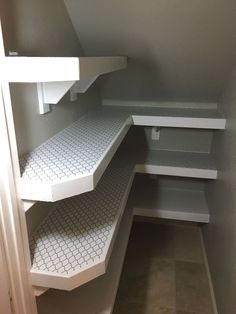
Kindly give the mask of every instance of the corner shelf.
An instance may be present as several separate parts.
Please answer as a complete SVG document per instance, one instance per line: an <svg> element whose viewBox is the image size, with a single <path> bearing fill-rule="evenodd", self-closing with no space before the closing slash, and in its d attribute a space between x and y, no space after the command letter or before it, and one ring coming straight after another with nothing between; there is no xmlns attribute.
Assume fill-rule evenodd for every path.
<svg viewBox="0 0 236 314"><path fill-rule="evenodd" d="M204 153L180 152L175 151L159 150L151 150L138 157L136 164L135 171L138 173L156 174L160 175L177 176L190 177L194 178L215 179L217 178L217 171L216 166L210 154Z"/></svg>
<svg viewBox="0 0 236 314"><path fill-rule="evenodd" d="M113 156L119 145L122 141L130 127L134 122L134 117L128 110L107 106L103 106L102 111L91 112L56 135L28 154L22 157L20 161L22 176L18 183L18 188L20 197L25 200L38 201L55 201L93 190ZM143 165L138 161L137 171L158 174L175 175L213 179L217 178L217 171L214 164L209 155L203 154L168 152L158 151L158 155L154 152L149 153L146 160L142 161ZM209 128L213 126L222 127L225 123L225 119L221 118L219 123L213 119ZM161 121L161 116L153 116L149 126L155 125ZM145 120L148 114L143 111L139 118ZM183 127L183 121L179 120L179 127ZM197 120L200 124L197 127L204 126ZM205 123L205 117L201 120ZM30 208L26 205L26 209ZM206 110L204 109L202 115Z"/></svg>
<svg viewBox="0 0 236 314"><path fill-rule="evenodd" d="M71 290L97 277L105 272L117 232L133 179L133 162L119 162L116 157L111 163L97 187L93 192L88 193L55 203L54 207L46 218L31 237L30 245L32 256L32 265L31 272L32 284L36 286L67 290Z"/></svg>
<svg viewBox="0 0 236 314"><path fill-rule="evenodd" d="M206 110L202 105L201 109L197 109L197 104L194 108L193 103L191 108L185 107L177 107L172 106L162 107L155 106L145 106L145 102L143 102L143 107L141 101L137 102L138 106L129 106L125 105L125 102L120 102L120 105L116 105L119 103L118 101L114 101L115 105L113 103L105 102L104 107L109 108L113 111L122 111L127 113L131 115L133 120L133 125L146 126L172 127L179 128L190 128L213 129L225 129L226 120L225 119L216 108L209 109L206 104Z"/></svg>
<svg viewBox="0 0 236 314"><path fill-rule="evenodd" d="M134 189L132 189L131 197L131 201L134 211L134 215L166 219L170 219L203 223L208 223L210 217L204 191L202 190L171 188L158 186L158 190L156 184L151 183L152 179L141 184L138 180L134 182Z"/></svg>
<svg viewBox="0 0 236 314"><path fill-rule="evenodd" d="M31 237L30 244L32 259L31 277L33 286L44 287L36 293L43 293L48 288L71 290L84 284L105 273L116 236L137 167L135 167L135 160L121 148L112 160L102 178L94 191L63 200L55 203L50 212ZM141 183L136 179L130 197L129 208L132 208L135 215L192 221L205 223L209 222L209 215L203 189L202 191L198 186L188 190L162 187L158 190L152 179ZM113 274L113 279L120 274ZM127 241L128 235L123 235ZM108 274L108 279L100 279L110 281Z"/></svg>
<svg viewBox="0 0 236 314"><path fill-rule="evenodd" d="M130 127L131 121L130 117L125 114L120 113L119 115L100 111L89 113L71 125L48 140L30 153L23 156L20 160L22 176L18 182L19 194L22 199L40 201L55 201L93 190L113 156L116 150Z"/></svg>
<svg viewBox="0 0 236 314"><path fill-rule="evenodd" d="M118 287L127 245L133 218L132 207L127 206L122 219L107 269L105 274L86 284L68 293L64 291L56 290L51 290L37 301L39 310L45 309L52 314L57 314L59 311L66 312L69 306L73 309L71 314L81 313L92 314L111 314L115 300ZM76 301L75 307L73 305L75 299ZM48 304L52 305L48 309ZM88 301L92 299L92 302Z"/></svg>

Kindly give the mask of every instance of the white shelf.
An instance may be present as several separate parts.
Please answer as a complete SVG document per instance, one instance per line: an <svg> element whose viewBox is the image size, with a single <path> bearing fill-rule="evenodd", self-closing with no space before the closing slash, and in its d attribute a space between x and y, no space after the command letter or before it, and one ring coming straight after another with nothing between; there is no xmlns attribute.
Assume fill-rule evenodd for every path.
<svg viewBox="0 0 236 314"><path fill-rule="evenodd" d="M112 57L5 57L2 65L5 70L4 77L9 82L22 82L27 83L50 82L60 82L71 81L86 80L86 79L110 72L125 68L127 64L127 58L122 56L116 56Z"/></svg>
<svg viewBox="0 0 236 314"><path fill-rule="evenodd" d="M111 314L112 312L121 273L131 227L133 219L132 208L127 207L123 216L122 220L110 260L105 274L86 284L68 293L57 290L50 290L37 301L39 311L48 314L67 313L69 306L71 310L71 314L83 313L90 314Z"/></svg>
<svg viewBox="0 0 236 314"><path fill-rule="evenodd" d="M127 57L115 56L113 57L40 57L4 57L2 63L4 74L4 79L9 82L28 83L37 83L38 100L39 114L44 114L50 111L50 104L57 104L66 93L70 90L71 94L70 98L72 102L77 99L77 93L84 93L100 75L125 68L127 65Z"/></svg>
<svg viewBox="0 0 236 314"><path fill-rule="evenodd" d="M140 216L179 220L196 222L205 223L209 223L209 214L204 192L203 190L169 188L165 187L157 187L150 179L148 184L147 179L143 184L137 183L132 191L132 202L134 210L134 214Z"/></svg>
<svg viewBox="0 0 236 314"><path fill-rule="evenodd" d="M175 176L191 177L195 178L216 179L217 177L217 170L214 162L210 154L204 153L199 153L181 152L161 150L152 150L145 153L143 153L137 160L135 169L137 173L145 173L162 175Z"/></svg>
<svg viewBox="0 0 236 314"><path fill-rule="evenodd" d="M32 256L32 263L31 274L32 284L39 287L46 287L67 290L71 290L105 273L107 265L129 193L133 178L133 164L127 161L123 162L115 158L111 163L98 185L96 189L92 192L61 201L56 203L50 213L38 228L31 238L30 245Z"/></svg>
<svg viewBox="0 0 236 314"><path fill-rule="evenodd" d="M201 105L201 109L197 109L197 104L195 108L193 105L189 108L185 107L176 107L168 105L168 102L166 107L162 106L148 106L144 101L143 106L139 104L143 102L137 102L138 106L128 106L124 104L127 102L120 102L120 106L118 101L110 103L106 101L103 106L113 111L123 111L132 116L133 122L134 125L147 126L171 127L184 128L190 128L213 129L224 129L225 127L226 121L217 109L206 106L207 109L203 109Z"/></svg>
<svg viewBox="0 0 236 314"><path fill-rule="evenodd" d="M93 190L132 123L137 123L129 111L112 106L104 106L105 108L100 112L90 113L53 137L30 153L21 158L22 176L18 183L20 198L33 201L55 201ZM195 177L214 179L217 177L217 171L213 162L208 154L201 154L157 151L159 153L151 152L142 161L138 161L137 171L149 173L171 175ZM160 117L153 115L152 125L160 121ZM143 116L139 116L141 120L147 117L146 109L141 109ZM204 110L198 111L208 112L214 109ZM179 122L181 127L183 127L184 122ZM197 126L205 127L201 123ZM220 119L221 123L226 120ZM26 205L26 210L30 207Z"/></svg>
<svg viewBox="0 0 236 314"><path fill-rule="evenodd" d="M128 157L126 152L120 150L113 159L94 191L61 201L55 203L49 214L32 236L30 242L32 257L32 266L31 273L33 285L39 287L71 290L84 284L105 273L108 262L125 205L128 197L135 171L135 162ZM189 189L178 189L174 187L162 186L157 186L155 180L140 181L136 179L133 191L131 195L131 201L130 205L134 210L135 215L192 221L209 223L209 215L205 198L204 192L198 182L190 185ZM38 295L46 290L41 288L37 291ZM114 294L115 289L107 294Z"/></svg>
<svg viewBox="0 0 236 314"><path fill-rule="evenodd" d="M93 112L88 114L41 145L30 153L24 156L20 160L22 176L18 183L20 197L25 200L46 201L55 201L93 190L113 156L116 150L130 127L131 121L130 117L125 114L112 114L104 112Z"/></svg>

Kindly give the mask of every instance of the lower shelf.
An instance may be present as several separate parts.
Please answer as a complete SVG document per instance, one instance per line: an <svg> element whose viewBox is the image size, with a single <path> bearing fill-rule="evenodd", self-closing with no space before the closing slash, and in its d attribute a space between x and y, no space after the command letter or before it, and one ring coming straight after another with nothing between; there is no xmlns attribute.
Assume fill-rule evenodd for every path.
<svg viewBox="0 0 236 314"><path fill-rule="evenodd" d="M72 290L89 282L107 271L107 266L133 180L135 169L135 161L124 152L120 150L112 160L95 190L54 203L49 214L32 235L30 242L30 246L32 257L32 265L31 272L32 284L37 287L52 288L64 290ZM205 223L209 222L209 215L202 184L199 179L182 179L183 183L179 184L177 178L171 178L169 183L157 185L157 180L150 180L148 175L137 174L130 198L131 204L135 215L190 221ZM40 288L35 293L40 294L44 291Z"/></svg>
<svg viewBox="0 0 236 314"><path fill-rule="evenodd" d="M68 293L63 291L55 290L50 290L38 299L38 313L50 314L67 313L69 307L71 314L83 313L90 314L111 314L112 312L120 277L131 227L133 218L132 207L127 207L123 217L113 250L106 273L93 281L86 284Z"/></svg>
<svg viewBox="0 0 236 314"><path fill-rule="evenodd" d="M158 189L154 180L147 180L141 185L136 182L131 196L135 215L150 217L188 221L204 223L209 223L209 214L204 191L202 190L186 189L182 189L163 187L159 186Z"/></svg>
<svg viewBox="0 0 236 314"><path fill-rule="evenodd" d="M32 257L32 261L31 276L33 285L37 286L67 290L71 290L103 274L106 270L107 265L116 236L132 183L133 179L133 163L123 162L114 158L98 185L94 191L55 203L54 207L46 218L38 228L31 238L30 245Z"/></svg>

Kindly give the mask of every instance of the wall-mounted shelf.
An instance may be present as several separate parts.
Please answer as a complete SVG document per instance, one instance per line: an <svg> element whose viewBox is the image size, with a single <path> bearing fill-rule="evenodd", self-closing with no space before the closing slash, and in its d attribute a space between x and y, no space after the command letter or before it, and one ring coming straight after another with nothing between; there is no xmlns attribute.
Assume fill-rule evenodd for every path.
<svg viewBox="0 0 236 314"><path fill-rule="evenodd" d="M204 153L178 152L176 151L158 150L153 150L137 154L138 158L137 158L135 170L138 173L145 173L162 175L175 176L191 177L196 178L213 179L217 179L217 171L215 163L210 154Z"/></svg>
<svg viewBox="0 0 236 314"><path fill-rule="evenodd" d="M123 159L123 163L116 158L111 163L97 187L94 191L62 201L56 203L47 217L38 228L31 238L30 245L32 256L32 266L31 270L32 284L36 286L46 287L67 290L71 290L97 277L105 272L122 214L126 204L133 178L133 163Z"/></svg>
<svg viewBox="0 0 236 314"><path fill-rule="evenodd" d="M102 111L96 112L91 112L76 122L47 141L30 153L21 158L21 170L22 176L18 183L20 197L25 200L42 201L55 201L93 190L125 135L132 124L134 119L132 114L124 108L109 108L109 106L104 106ZM217 178L217 171L213 162L208 154L181 153L175 152L167 152L159 151L158 153L152 152L141 161L145 166L141 166L139 161L137 171L158 174L186 176L213 179ZM152 116L151 126L161 120L160 116ZM147 113L143 110L142 115L139 116L141 120L146 118ZM221 118L219 127L224 125L225 119ZM212 119L211 126L215 123L215 128L218 120ZM183 123L179 121L179 126L183 127ZM140 125L144 125L140 120Z"/></svg>
<svg viewBox="0 0 236 314"><path fill-rule="evenodd" d="M97 277L105 272L122 215L129 193L137 166L129 154L121 149L113 159L94 191L56 202L49 214L33 234L30 243L32 258L32 266L31 273L33 285L38 287L53 288L65 290L71 290ZM156 180L148 180L144 182L137 178L131 193L131 201L129 205L134 211L134 215L200 222L205 223L209 222L209 215L204 193L198 181L188 188L180 188L161 186L157 189Z"/></svg>
<svg viewBox="0 0 236 314"><path fill-rule="evenodd" d="M129 106L130 102L120 101L109 101L105 101L103 106L111 109L109 110L116 111L122 111L128 114L132 115L133 123L135 125L149 126L170 127L190 128L213 129L224 129L225 127L226 121L217 109L216 106L208 106L205 104L206 109L204 109L204 106L200 106L201 109L197 109L199 105L194 106L193 102L189 108L187 105L183 106L179 105L174 106L175 103L171 105L168 103L164 106L158 106L158 102L155 106L149 106L146 102L138 101L136 107L135 105Z"/></svg>
<svg viewBox="0 0 236 314"><path fill-rule="evenodd" d="M151 180L145 180L145 183L137 180L134 184L134 189L132 189L131 201L134 211L134 215L167 219L197 222L204 223L208 223L210 217L204 191L202 190L174 188L170 188L162 186L158 186Z"/></svg>
<svg viewBox="0 0 236 314"><path fill-rule="evenodd" d="M41 201L55 201L89 191L93 190L113 156L115 152L129 128L131 123L131 118L125 114L112 114L104 112L91 112L56 135L28 154L22 157L20 161L22 176L18 185L21 199Z"/></svg>
<svg viewBox="0 0 236 314"><path fill-rule="evenodd" d="M5 57L2 67L3 66L5 70L5 80L9 82L26 83L51 82L55 82L76 81L83 80L103 74L118 70L126 67L127 63L127 58L122 56L116 56L112 57Z"/></svg>
<svg viewBox="0 0 236 314"><path fill-rule="evenodd" d="M68 293L64 291L56 290L50 290L38 300L37 304L40 313L41 307L45 313L56 314L61 311L66 313L69 307L70 307L71 314L83 313L90 314L111 314L115 300L121 272L125 255L131 227L133 219L133 215L132 208L127 206L123 216L109 262L106 273L92 281ZM88 301L92 299L92 302Z"/></svg>
<svg viewBox="0 0 236 314"><path fill-rule="evenodd" d="M39 104L39 113L42 114L47 113L50 109L49 104L55 104L59 102L61 98L65 95L67 91L71 89L71 99L72 101L76 99L76 94L85 92L97 78L99 76L103 74L123 69L127 66L127 58L122 56L115 56L113 57L42 57L4 57L3 63L4 77L6 81L20 83L37 83L38 98Z"/></svg>

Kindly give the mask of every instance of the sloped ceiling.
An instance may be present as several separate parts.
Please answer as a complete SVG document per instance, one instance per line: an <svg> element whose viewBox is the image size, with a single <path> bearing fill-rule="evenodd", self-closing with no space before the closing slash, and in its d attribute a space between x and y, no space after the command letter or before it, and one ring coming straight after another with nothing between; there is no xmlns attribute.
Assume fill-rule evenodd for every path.
<svg viewBox="0 0 236 314"><path fill-rule="evenodd" d="M102 91L103 97L113 97L131 99L206 100L217 100L236 60L236 0L218 0L65 0L65 4L84 51L86 55L126 55L130 58L128 69L108 76L102 82Z"/></svg>

